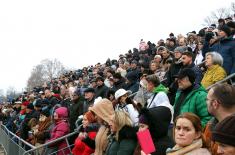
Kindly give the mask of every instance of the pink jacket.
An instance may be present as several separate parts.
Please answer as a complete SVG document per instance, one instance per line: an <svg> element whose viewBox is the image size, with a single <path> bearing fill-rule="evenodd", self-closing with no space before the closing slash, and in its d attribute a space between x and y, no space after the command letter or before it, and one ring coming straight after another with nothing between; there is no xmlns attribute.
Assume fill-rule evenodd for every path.
<svg viewBox="0 0 235 155"><path fill-rule="evenodd" d="M62 121L57 122L53 129L52 128L51 134L51 138L46 142L52 141L61 137L64 136L69 133L69 125L66 121L62 120ZM66 141L64 140L57 142L50 145L49 147L53 147L57 146L58 148L58 150L60 150L66 147L68 147ZM56 154L58 155L66 155L70 153L69 149L65 149L65 150L60 151ZM64 154L63 153L64 151Z"/></svg>

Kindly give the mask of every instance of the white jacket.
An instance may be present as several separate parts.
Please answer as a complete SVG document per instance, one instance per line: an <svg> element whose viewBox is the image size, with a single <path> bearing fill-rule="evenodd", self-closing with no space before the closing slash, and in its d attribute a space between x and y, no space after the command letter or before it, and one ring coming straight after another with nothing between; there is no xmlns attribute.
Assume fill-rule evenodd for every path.
<svg viewBox="0 0 235 155"><path fill-rule="evenodd" d="M139 121L139 117L138 119L139 114L137 110L134 108L132 104L126 104L122 105L118 104L115 108L116 111L121 110L119 111L124 111L128 113L132 121L134 126L137 126Z"/></svg>
<svg viewBox="0 0 235 155"><path fill-rule="evenodd" d="M147 100L147 108L153 108L159 106L164 106L169 108L171 112L172 117L171 122L172 124L173 122L173 112L174 114L173 106L171 105L169 100L168 97L165 92L159 92L159 94L158 92L156 96L154 93L153 93L151 97L149 97L151 98Z"/></svg>

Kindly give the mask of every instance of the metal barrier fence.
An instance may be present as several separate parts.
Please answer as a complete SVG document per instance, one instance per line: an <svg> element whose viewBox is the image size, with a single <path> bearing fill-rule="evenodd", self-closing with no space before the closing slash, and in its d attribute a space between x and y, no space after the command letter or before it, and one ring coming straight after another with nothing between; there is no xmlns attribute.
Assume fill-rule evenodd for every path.
<svg viewBox="0 0 235 155"><path fill-rule="evenodd" d="M52 141L38 146L34 146L25 141L10 131L2 124L1 123L0 134L0 143L4 148L7 155L55 155L59 152L61 152L65 155L64 151L69 152L69 154L72 154L71 147L73 147L74 144L70 145L68 141L68 138L78 133L78 129L73 132L57 139ZM67 146L59 150L60 149L48 147L50 146L50 145L61 141L65 141L67 145Z"/></svg>
<svg viewBox="0 0 235 155"><path fill-rule="evenodd" d="M10 131L3 125L1 123L0 134L0 142L4 148L7 155L22 155L27 150L35 148L36 147L32 145L25 141L21 138L16 135Z"/></svg>

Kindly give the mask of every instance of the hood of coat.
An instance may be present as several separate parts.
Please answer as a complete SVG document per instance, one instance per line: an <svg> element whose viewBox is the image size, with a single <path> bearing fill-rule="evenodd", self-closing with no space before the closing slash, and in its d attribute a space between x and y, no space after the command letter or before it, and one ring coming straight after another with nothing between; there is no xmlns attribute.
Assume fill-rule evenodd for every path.
<svg viewBox="0 0 235 155"><path fill-rule="evenodd" d="M107 123L109 123L111 119L114 114L114 112L113 105L111 101L107 99L102 99L99 101L90 108L91 111L93 112L99 117Z"/></svg>
<svg viewBox="0 0 235 155"><path fill-rule="evenodd" d="M68 118L68 112L67 108L63 107L60 107L56 109L55 112L56 113L57 113L59 119Z"/></svg>

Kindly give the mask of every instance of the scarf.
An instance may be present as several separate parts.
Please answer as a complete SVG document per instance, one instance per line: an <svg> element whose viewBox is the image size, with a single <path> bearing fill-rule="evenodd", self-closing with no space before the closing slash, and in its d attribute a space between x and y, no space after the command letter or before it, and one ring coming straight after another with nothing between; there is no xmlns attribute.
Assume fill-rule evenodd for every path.
<svg viewBox="0 0 235 155"><path fill-rule="evenodd" d="M182 148L180 147L176 147L176 146L171 149L167 149L166 154L169 155L185 155L190 152L196 149L198 149L202 147L202 139L198 139L198 140L193 141L193 143L187 146Z"/></svg>

